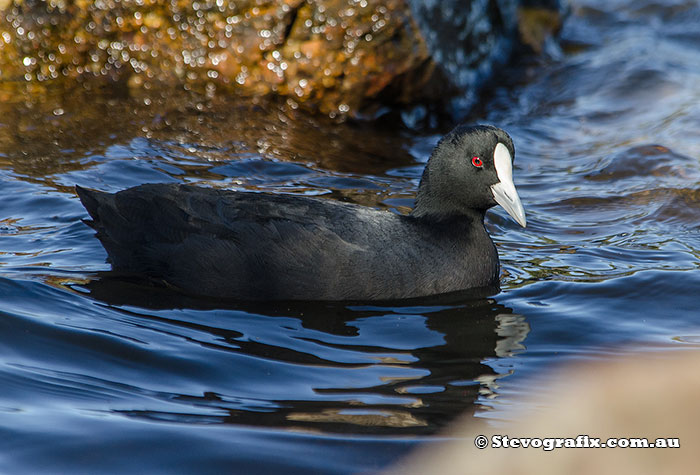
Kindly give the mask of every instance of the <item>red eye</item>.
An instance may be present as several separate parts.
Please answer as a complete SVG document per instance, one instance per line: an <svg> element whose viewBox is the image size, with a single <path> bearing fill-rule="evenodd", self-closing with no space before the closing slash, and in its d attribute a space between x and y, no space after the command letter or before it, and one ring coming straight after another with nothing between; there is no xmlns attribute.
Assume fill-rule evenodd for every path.
<svg viewBox="0 0 700 475"><path fill-rule="evenodd" d="M479 168L483 166L483 162L482 161L479 157L475 156L472 158L472 162L473 166L478 167L480 167Z"/></svg>

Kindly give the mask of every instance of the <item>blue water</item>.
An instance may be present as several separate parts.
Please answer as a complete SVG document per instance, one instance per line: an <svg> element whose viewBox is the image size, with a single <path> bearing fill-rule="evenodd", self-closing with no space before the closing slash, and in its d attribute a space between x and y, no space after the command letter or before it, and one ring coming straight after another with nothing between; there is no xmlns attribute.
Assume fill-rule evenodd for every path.
<svg viewBox="0 0 700 475"><path fill-rule="evenodd" d="M81 219L87 216L71 188L75 184L111 191L147 182L183 182L255 191L311 194L403 212L410 206L423 165L440 134L402 131L374 124L335 125L270 106L202 100L200 107L184 107L86 92L50 95L37 105L18 100L0 106L0 473L353 473L383 468L418 445L428 443L462 413L495 422L516 417L523 397L541 394L540 380L561 364L608 358L631 352L697 348L700 344L700 35L700 6L692 0L575 1L559 45L549 44L544 58L519 62L505 71L471 119L500 125L513 136L516 146L515 180L529 219L524 230L498 209L489 213L487 225L498 246L504 270L501 293L490 297L461 296L390 304L241 304L188 298L165 290L155 291L110 278L103 248Z"/></svg>

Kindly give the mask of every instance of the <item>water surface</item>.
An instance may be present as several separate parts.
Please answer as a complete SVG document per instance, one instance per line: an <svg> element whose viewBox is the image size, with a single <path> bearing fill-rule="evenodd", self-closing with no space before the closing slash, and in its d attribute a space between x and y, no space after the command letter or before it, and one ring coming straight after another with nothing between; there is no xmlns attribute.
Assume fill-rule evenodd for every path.
<svg viewBox="0 0 700 475"><path fill-rule="evenodd" d="M540 379L561 363L610 358L627 352L696 348L700 342L700 80L700 7L693 0L622 1L576 0L559 45L550 45L545 59L515 65L504 71L470 119L500 125L514 137L517 152L515 179L528 214L528 228L522 229L498 208L488 214L487 225L498 246L504 270L501 292L491 296L460 295L387 304L355 303L240 304L194 299L109 278L103 247L80 220L86 216L72 189L75 184L111 191L147 182L180 182L253 191L310 194L403 212L411 205L422 168L440 134L379 123L337 125L270 104L206 98L175 101L153 94L135 97L77 87L75 91L49 93L35 102L7 93L0 107L0 418L1 472L147 473L352 473L382 468L418 444L426 443L464 412L493 422L516 417L523 396L538 395Z"/></svg>

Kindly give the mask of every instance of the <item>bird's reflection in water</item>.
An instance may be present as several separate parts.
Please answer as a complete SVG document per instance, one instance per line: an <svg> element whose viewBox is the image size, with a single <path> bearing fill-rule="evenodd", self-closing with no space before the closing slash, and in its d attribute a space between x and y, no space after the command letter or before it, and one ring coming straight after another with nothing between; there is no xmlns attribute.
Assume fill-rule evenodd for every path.
<svg viewBox="0 0 700 475"><path fill-rule="evenodd" d="M484 360L506 357L523 349L522 343L528 335L529 326L524 317L488 297L499 290L491 288L433 297L392 302L238 302L195 298L164 288L148 286L106 273L79 289L97 299L163 332L187 334L193 330L208 337L184 341L183 352L210 350L205 356L212 365L226 364L222 352L244 355L247 361L255 361L247 371L239 366L231 375L233 388L241 388L239 393L220 394L215 391L204 391L199 395L173 394L171 398L188 406L190 410L174 413L147 410L119 411L130 416L155 420L284 427L297 430L350 433L415 435L435 433L459 415L480 409L476 399L493 397L500 377ZM267 402L249 396L242 387L271 385ZM200 408L216 408L216 414L201 412ZM296 374L290 383L286 371Z"/></svg>

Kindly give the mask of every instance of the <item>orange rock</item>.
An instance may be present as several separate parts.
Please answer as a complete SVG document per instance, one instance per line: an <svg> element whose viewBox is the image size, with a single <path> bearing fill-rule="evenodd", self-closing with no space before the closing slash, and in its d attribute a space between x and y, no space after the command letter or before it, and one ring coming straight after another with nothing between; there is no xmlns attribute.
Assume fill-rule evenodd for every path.
<svg viewBox="0 0 700 475"><path fill-rule="evenodd" d="M343 114L356 115L379 97L397 103L409 103L429 94L446 95L446 87L426 87L435 83L440 66L436 64L407 0L319 0L312 2L301 0L226 0L222 2L192 2L181 0L155 0L111 2L65 1L56 9L50 2L3 1L0 6L4 13L0 18L0 80L46 81L61 77L69 81L88 74L115 80L144 75L152 84L185 82L192 87L204 87L213 81L221 86L217 91L236 90L246 94L276 94L288 96L304 108L332 115ZM461 14L465 9L454 0L445 4ZM36 20L42 17L42 23L56 25L49 29ZM521 0L503 0L510 5ZM484 8L483 15L494 14Z"/></svg>

